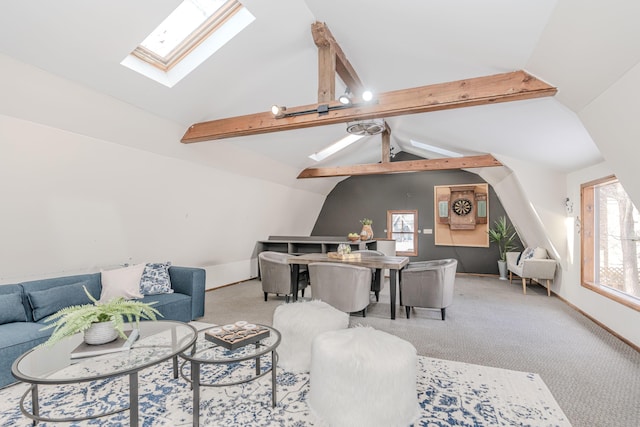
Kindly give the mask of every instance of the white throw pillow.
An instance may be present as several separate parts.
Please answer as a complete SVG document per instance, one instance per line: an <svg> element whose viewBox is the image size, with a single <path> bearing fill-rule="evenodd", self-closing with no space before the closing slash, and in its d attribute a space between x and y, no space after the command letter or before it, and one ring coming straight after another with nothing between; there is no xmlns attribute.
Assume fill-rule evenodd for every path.
<svg viewBox="0 0 640 427"><path fill-rule="evenodd" d="M102 289L100 302L106 302L117 297L122 297L128 300L143 298L143 296L140 292L140 282L146 263L142 263L132 266L110 270L101 270L101 279Z"/></svg>
<svg viewBox="0 0 640 427"><path fill-rule="evenodd" d="M540 247L536 247L534 251L533 258L534 259L547 259L548 257L548 255L546 249Z"/></svg>

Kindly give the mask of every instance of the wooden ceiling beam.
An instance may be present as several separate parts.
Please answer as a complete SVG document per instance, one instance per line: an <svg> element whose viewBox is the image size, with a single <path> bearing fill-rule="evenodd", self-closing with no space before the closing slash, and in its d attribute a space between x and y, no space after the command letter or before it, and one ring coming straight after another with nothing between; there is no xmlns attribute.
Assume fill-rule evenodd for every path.
<svg viewBox="0 0 640 427"><path fill-rule="evenodd" d="M318 168L308 168L304 170L298 175L297 179L343 176L369 175L399 173L428 171L502 166L502 164L491 155L480 155L455 158L446 158L423 160L415 160L346 166Z"/></svg>
<svg viewBox="0 0 640 427"><path fill-rule="evenodd" d="M277 119L269 112L265 112L198 123L189 127L181 142L188 143L314 127L367 119L382 118L450 109L553 96L557 89L521 70L495 75L468 79L388 92L379 94L377 102L355 105L344 109L338 101L315 104L287 109L288 116ZM326 105L330 109L325 113L320 113Z"/></svg>
<svg viewBox="0 0 640 427"><path fill-rule="evenodd" d="M334 79L336 73L349 89L354 93L360 92L364 89L364 85L351 64L340 46L325 23L319 22L314 22L311 29L314 42L319 49L319 55L324 55L323 51L329 50L333 52L335 59L334 70L336 72L330 76ZM326 68L324 68L322 63L327 61L320 56L319 59L319 78L325 77L328 73ZM326 86L326 82L322 81L319 87L319 103L329 99L335 99L335 89L332 98L320 98L321 93L320 86Z"/></svg>
<svg viewBox="0 0 640 427"><path fill-rule="evenodd" d="M390 150L391 146L390 143L391 129L385 121L385 130L381 133L382 140L381 149L382 147L381 159L382 163L386 163L390 162Z"/></svg>

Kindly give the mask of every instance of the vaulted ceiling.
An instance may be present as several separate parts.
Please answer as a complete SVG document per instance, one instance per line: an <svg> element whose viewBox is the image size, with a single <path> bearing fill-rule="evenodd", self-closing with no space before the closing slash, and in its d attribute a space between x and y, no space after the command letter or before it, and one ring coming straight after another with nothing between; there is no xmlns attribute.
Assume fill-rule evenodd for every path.
<svg viewBox="0 0 640 427"><path fill-rule="evenodd" d="M572 0L497 0L480 2L473 0L350 0L338 2L315 0L242 1L256 18L253 23L173 88L165 87L122 66L120 62L182 0L152 0L96 2L61 0L56 2L9 0L2 2L0 17L0 52L11 57L120 100L187 128L194 123L268 111L272 103L295 106L317 103L318 75L317 50L310 29L315 20L326 23L366 86L378 93L519 70L523 70L559 89L553 97L392 117L387 120L392 130L391 144L396 151L403 150L429 159L442 156L412 147L411 140L470 155L490 154L528 161L559 171L575 170L602 161L602 156L576 114L624 75L640 58L640 52L626 44L616 43L629 37L632 19L608 3ZM234 138L225 141L300 170L310 167L372 163L380 160L381 136L368 137L319 164L307 157L346 135L344 123L327 126ZM344 87L338 80L336 90L339 94ZM218 144L214 141L197 144Z"/></svg>

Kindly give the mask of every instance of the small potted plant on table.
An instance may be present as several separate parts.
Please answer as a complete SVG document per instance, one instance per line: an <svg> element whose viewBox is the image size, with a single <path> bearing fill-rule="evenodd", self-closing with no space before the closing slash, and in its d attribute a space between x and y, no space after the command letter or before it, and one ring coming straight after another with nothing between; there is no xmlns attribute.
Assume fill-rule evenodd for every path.
<svg viewBox="0 0 640 427"><path fill-rule="evenodd" d="M156 320L158 316L163 316L154 308L150 306L156 302L144 303L140 301L126 300L121 297L112 299L105 303L100 303L83 287L92 304L78 305L64 308L45 319L45 322L54 322L42 329L55 328L51 336L43 345L52 345L67 337L71 336L79 332L84 332L84 339L87 344L102 344L113 341L119 336L125 339L127 338L123 329L125 321L138 323L142 319Z"/></svg>
<svg viewBox="0 0 640 427"><path fill-rule="evenodd" d="M373 221L368 218L364 218L360 221L362 225L361 236L361 240L365 241L373 239L373 231L371 226Z"/></svg>

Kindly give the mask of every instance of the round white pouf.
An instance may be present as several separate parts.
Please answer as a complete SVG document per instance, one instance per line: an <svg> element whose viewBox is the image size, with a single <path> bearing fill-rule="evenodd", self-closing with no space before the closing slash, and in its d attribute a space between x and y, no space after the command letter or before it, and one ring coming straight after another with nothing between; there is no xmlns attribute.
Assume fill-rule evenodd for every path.
<svg viewBox="0 0 640 427"><path fill-rule="evenodd" d="M348 328L349 315L319 300L313 300L279 305L275 310L273 316L273 327L281 333L281 342L277 350L278 356L278 366L286 371L295 372L309 372L311 360L311 347L313 339L323 332Z"/></svg>
<svg viewBox="0 0 640 427"><path fill-rule="evenodd" d="M326 332L316 337L312 345L312 359L310 373L310 389L308 401L311 410L321 424L334 427L345 426L389 427L396 426L409 426L418 419L419 411L416 383L417 379L417 352L412 344L393 335L368 327L356 327L345 330Z"/></svg>

